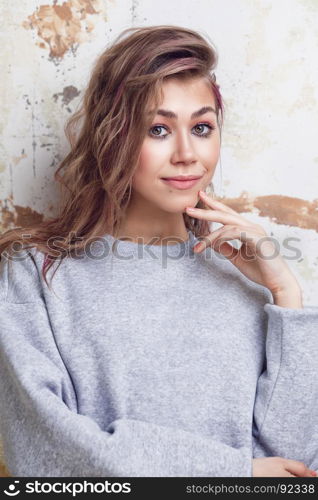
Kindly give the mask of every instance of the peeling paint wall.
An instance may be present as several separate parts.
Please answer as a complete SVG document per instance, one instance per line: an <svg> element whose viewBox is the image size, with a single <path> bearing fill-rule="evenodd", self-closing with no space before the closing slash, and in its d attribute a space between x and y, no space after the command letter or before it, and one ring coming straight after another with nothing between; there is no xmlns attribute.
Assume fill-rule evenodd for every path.
<svg viewBox="0 0 318 500"><path fill-rule="evenodd" d="M178 1L162 0L158 4L144 0L73 0L59 1L13 0L0 5L1 36L0 191L0 232L15 226L41 221L44 217L54 215L57 204L57 188L53 182L53 174L68 148L63 129L66 120L75 109L89 75L92 64L107 43L124 29L133 25L174 24L197 29L211 39L219 53L219 63L216 73L225 101L226 108L221 159L214 180L217 195L248 219L263 225L269 235L277 238L283 255L303 287L305 305L317 305L318 289L318 158L317 143L318 113L318 66L316 62L318 45L318 0L182 0Z"/></svg>

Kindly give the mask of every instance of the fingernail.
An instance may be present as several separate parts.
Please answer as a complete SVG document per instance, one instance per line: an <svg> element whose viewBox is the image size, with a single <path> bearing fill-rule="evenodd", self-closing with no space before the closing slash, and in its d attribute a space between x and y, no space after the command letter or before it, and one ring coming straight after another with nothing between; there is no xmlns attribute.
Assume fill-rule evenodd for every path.
<svg viewBox="0 0 318 500"><path fill-rule="evenodd" d="M204 246L202 245L204 244L200 243L194 246L194 250L198 250L202 248Z"/></svg>
<svg viewBox="0 0 318 500"><path fill-rule="evenodd" d="M187 210L190 211L195 211L195 208L190 207L186 207Z"/></svg>

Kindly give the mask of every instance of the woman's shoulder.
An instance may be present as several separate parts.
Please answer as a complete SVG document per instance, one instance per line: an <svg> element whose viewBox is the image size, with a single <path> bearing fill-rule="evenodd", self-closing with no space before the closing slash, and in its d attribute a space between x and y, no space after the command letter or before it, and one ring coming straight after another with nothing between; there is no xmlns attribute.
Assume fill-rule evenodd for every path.
<svg viewBox="0 0 318 500"><path fill-rule="evenodd" d="M41 281L39 273L39 263L44 261L44 254L33 247L26 249L22 249L12 253L5 250L1 253L0 268L0 297L2 301L17 303L31 303L42 297L42 292Z"/></svg>

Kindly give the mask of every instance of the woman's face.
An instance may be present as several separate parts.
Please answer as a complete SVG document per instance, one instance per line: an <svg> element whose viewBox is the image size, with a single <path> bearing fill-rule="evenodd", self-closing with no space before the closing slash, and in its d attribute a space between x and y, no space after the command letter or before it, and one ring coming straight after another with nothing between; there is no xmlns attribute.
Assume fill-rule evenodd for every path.
<svg viewBox="0 0 318 500"><path fill-rule="evenodd" d="M175 78L166 81L163 85L163 100L159 107L142 145L139 165L133 177L132 192L132 198L135 202L158 208L164 211L172 213L184 212L186 206L195 206L199 200L198 191L206 188L211 181L218 161L220 150L220 132L217 122L215 100L212 92L206 80L200 77L182 81ZM194 186L184 189L180 189L164 181L163 178L186 175L201 176Z"/></svg>

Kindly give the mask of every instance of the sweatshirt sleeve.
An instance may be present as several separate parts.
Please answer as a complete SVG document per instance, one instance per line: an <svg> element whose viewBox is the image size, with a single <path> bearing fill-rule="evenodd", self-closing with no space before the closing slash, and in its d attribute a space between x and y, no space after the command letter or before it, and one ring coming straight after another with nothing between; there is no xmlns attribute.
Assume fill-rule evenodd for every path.
<svg viewBox="0 0 318 500"><path fill-rule="evenodd" d="M12 476L57 477L142 476L146 477L161 476L188 476L252 477L252 450L250 444L238 449L198 433L128 418L121 418L111 422L106 429L102 429L91 417L77 413L75 389L55 343L45 302L40 291L37 272L30 259L16 263L16 280L6 281L7 267L1 260L0 287L0 374L0 430L2 435L6 464Z"/></svg>
<svg viewBox="0 0 318 500"><path fill-rule="evenodd" d="M266 357L265 368L258 379L254 409L253 432L253 457L278 456L301 461L314 470L318 469L318 307L308 306L301 309L293 309L281 307L274 304L266 304L264 308L267 314L268 323L266 335Z"/></svg>

